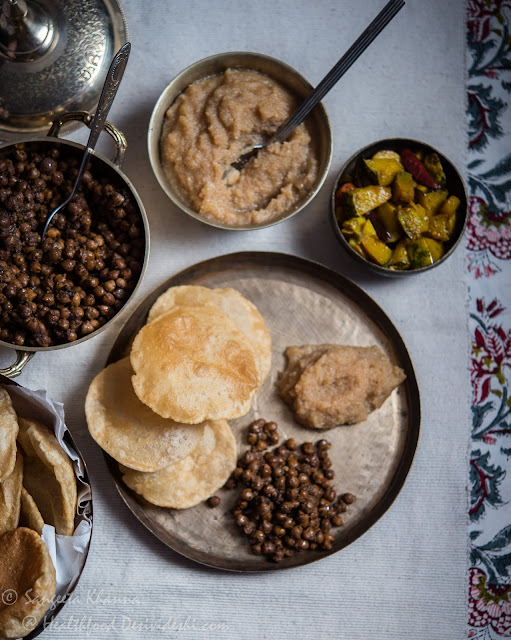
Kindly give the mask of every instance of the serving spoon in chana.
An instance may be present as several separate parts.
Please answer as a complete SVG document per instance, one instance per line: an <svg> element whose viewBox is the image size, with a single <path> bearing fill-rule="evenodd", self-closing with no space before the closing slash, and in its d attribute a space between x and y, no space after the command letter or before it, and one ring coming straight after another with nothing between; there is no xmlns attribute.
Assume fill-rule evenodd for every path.
<svg viewBox="0 0 511 640"><path fill-rule="evenodd" d="M75 195L77 191L101 132L106 122L107 116L112 104L123 76L131 49L131 43L128 42L122 46L114 57L108 70L96 110L89 129L91 129L85 150L78 171L73 187L69 196L49 214L44 227L42 235L42 241L46 236L49 228L54 216L68 205Z"/></svg>
<svg viewBox="0 0 511 640"><path fill-rule="evenodd" d="M354 43L339 60L301 105L281 127L268 140L254 145L231 164L232 168L239 171L262 149L276 142L284 142L296 127L303 122L306 117L330 90L395 16L404 5L404 0L390 0Z"/></svg>

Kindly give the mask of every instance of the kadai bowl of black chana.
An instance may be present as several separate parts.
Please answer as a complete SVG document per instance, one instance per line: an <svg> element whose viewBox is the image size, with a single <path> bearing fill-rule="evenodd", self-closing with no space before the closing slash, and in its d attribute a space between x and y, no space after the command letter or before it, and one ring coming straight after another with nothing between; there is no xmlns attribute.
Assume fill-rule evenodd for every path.
<svg viewBox="0 0 511 640"><path fill-rule="evenodd" d="M331 219L336 236L347 252L357 261L363 263L376 273L392 276L401 276L425 272L442 263L453 253L462 238L467 218L467 195L462 177L451 161L435 148L417 140L395 138L382 140L365 147L352 156L341 169L335 182L331 199Z"/></svg>
<svg viewBox="0 0 511 640"><path fill-rule="evenodd" d="M116 155L113 161L95 152L74 196L66 208L55 215L47 233L43 232L49 214L68 197L72 190L84 150L83 145L57 137L61 124L70 120L81 120L88 126L93 118L85 112L69 112L54 123L47 136L0 145L0 347L16 350L16 362L0 372L7 377L16 377L35 352L66 348L96 336L120 316L133 301L146 269L149 251L149 231L147 217L141 200L131 183L120 168L126 148L126 140L121 132L108 122L104 129L115 139Z"/></svg>

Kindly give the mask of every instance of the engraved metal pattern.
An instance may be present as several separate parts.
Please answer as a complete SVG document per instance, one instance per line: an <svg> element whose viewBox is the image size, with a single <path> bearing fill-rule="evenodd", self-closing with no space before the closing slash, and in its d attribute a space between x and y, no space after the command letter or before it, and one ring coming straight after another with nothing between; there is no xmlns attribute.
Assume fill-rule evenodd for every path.
<svg viewBox="0 0 511 640"><path fill-rule="evenodd" d="M91 132L86 146L90 149L94 148L100 133L106 123L106 119L114 99L123 76L131 49L131 45L128 41L119 51L116 55L110 66L91 127Z"/></svg>
<svg viewBox="0 0 511 640"><path fill-rule="evenodd" d="M50 123L63 112L73 110L95 111L112 56L128 40L128 31L123 11L117 0L44 0L45 7L54 19L56 35L56 41L50 50L36 61L28 63L4 61L0 67L0 139L7 140L46 132ZM78 121L66 126L65 134L80 125Z"/></svg>
<svg viewBox="0 0 511 640"><path fill-rule="evenodd" d="M25 0L3 0L0 12L0 58L10 61L30 62L36 60L45 54L53 45L56 37L53 17L46 11L44 6L34 0L27 6Z"/></svg>

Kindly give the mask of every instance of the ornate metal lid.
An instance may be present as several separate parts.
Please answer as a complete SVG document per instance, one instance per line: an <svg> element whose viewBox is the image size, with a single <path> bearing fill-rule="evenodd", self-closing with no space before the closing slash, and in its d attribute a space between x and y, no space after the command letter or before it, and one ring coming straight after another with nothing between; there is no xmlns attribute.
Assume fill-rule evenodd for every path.
<svg viewBox="0 0 511 640"><path fill-rule="evenodd" d="M64 112L79 110L94 111L113 55L128 39L128 28L123 10L118 0L6 0L0 0L0 141L46 134L52 120ZM75 121L67 125L64 135L81 125Z"/></svg>

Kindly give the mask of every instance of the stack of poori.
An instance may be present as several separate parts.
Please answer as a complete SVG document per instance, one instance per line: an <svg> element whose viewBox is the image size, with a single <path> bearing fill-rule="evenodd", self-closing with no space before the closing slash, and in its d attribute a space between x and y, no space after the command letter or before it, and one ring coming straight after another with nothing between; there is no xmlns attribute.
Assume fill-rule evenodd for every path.
<svg viewBox="0 0 511 640"><path fill-rule="evenodd" d="M41 537L42 529L45 523L54 527L57 534L73 535L77 501L76 477L70 460L53 433L38 421L26 419L16 414L9 393L0 386L0 558L0 637L11 638L24 637L37 626L52 602L56 592L56 574L47 548Z"/></svg>
<svg viewBox="0 0 511 640"><path fill-rule="evenodd" d="M227 420L241 417L249 411L253 397L269 373L271 364L271 339L263 318L255 306L238 291L232 288L218 289L188 285L171 287L158 298L150 310L146 324L135 336L129 356L108 366L95 377L88 391L85 407L89 430L96 442L119 463L124 482L149 502L159 506L181 509L193 506L207 499L225 483L236 466L237 452L235 440Z"/></svg>

